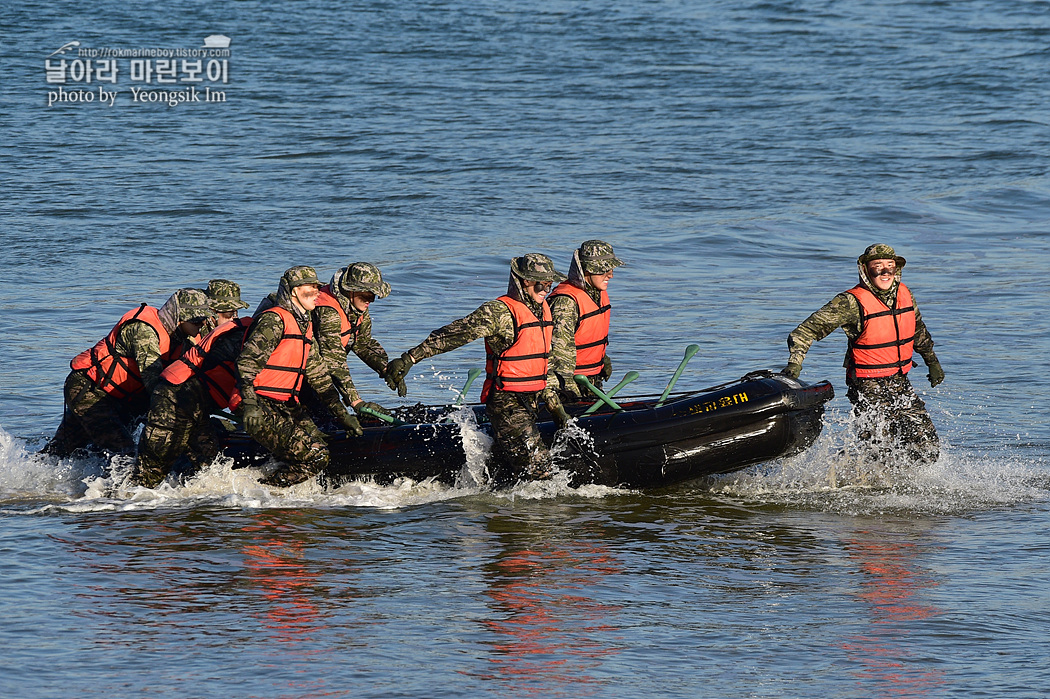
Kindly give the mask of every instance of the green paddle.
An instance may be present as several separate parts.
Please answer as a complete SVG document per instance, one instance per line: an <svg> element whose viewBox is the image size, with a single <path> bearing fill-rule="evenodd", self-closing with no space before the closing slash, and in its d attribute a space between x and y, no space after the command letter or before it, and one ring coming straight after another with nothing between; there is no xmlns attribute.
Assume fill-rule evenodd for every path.
<svg viewBox="0 0 1050 699"><path fill-rule="evenodd" d="M640 377L637 371L630 371L625 375L621 381L612 388L606 392L606 396L611 398L625 386ZM599 400L582 413L582 415L589 415L598 409L601 405L603 401Z"/></svg>
<svg viewBox="0 0 1050 699"><path fill-rule="evenodd" d="M612 401L610 397L592 384L586 376L580 375L575 375L574 379L580 386L585 386L604 403L615 410L620 411L623 409L613 401Z"/></svg>
<svg viewBox="0 0 1050 699"><path fill-rule="evenodd" d="M468 371L467 380L457 399L454 404L454 406L458 406L462 404L469 389L474 381L482 372L482 370L477 368L473 368Z"/></svg>
<svg viewBox="0 0 1050 699"><path fill-rule="evenodd" d="M376 418L384 422L397 426L406 424L406 423L392 416L379 412L367 407L361 407L359 411Z"/></svg>
<svg viewBox="0 0 1050 699"><path fill-rule="evenodd" d="M686 365L689 361L700 349L698 345L694 344L690 344L685 350L685 355L659 400L654 407L659 407L664 403L672 389L682 373Z"/></svg>

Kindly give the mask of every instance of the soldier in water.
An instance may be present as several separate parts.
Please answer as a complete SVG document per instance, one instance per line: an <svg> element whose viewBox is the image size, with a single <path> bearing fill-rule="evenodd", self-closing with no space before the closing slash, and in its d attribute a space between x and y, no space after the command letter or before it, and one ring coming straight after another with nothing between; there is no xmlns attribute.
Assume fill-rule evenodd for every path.
<svg viewBox="0 0 1050 699"><path fill-rule="evenodd" d="M121 454L133 453L135 448L131 426L147 412L151 393L155 387L164 368L180 355L188 338L198 334L206 318L212 314L203 291L189 288L178 290L158 309L144 303L124 314L107 336L74 358L64 386L65 408L63 418L52 440L44 447L43 452L63 457L92 444L97 448Z"/></svg>
<svg viewBox="0 0 1050 699"><path fill-rule="evenodd" d="M273 305L257 310L236 363L243 424L248 434L284 463L278 470L260 481L265 484L284 487L300 483L325 470L329 464L330 455L324 434L310 418L298 400L304 381L308 381L349 435L360 436L363 432L357 419L343 406L320 354L313 350L313 332L311 318L320 290L320 283L312 267L299 266L288 269L282 277Z"/></svg>
<svg viewBox="0 0 1050 699"><path fill-rule="evenodd" d="M800 324L788 337L789 361L782 374L798 379L805 356L812 344L841 327L849 340L845 359L847 394L853 406L861 436L873 447L872 454L878 459L889 453L878 448L901 446L910 461L933 462L939 457L939 441L935 428L922 400L915 394L908 375L914 364L913 353L920 354L929 370L927 377L932 386L937 386L945 376L933 348L934 344L909 288L901 282L901 272L907 261L886 244L873 244L857 260L859 283L854 287L839 294Z"/></svg>
<svg viewBox="0 0 1050 699"><path fill-rule="evenodd" d="M390 362L387 377L394 382L402 381L412 365L436 355L447 352L484 337L486 350L486 377L482 397L494 434L497 450L495 480L500 484L519 479L542 479L550 476L551 457L536 425L541 400L560 424L565 424L569 418L557 395L557 379L549 372L548 357L550 352L553 322L545 299L553 283L564 279L547 256L540 254L528 254L511 260L508 293L484 304L464 318L452 322L432 332L424 341Z"/></svg>
<svg viewBox="0 0 1050 699"><path fill-rule="evenodd" d="M235 388L237 376L235 362L242 348L246 330L254 319L248 317L229 320L208 334L163 371L152 397L149 413L139 443L132 484L156 488L166 477L180 457L187 456L192 469L184 477L191 475L212 462L219 452L221 426L211 419L211 415L227 409L238 413L240 397Z"/></svg>
<svg viewBox="0 0 1050 699"><path fill-rule="evenodd" d="M586 375L597 388L612 375L612 364L607 352L611 307L607 290L615 268L624 264L614 253L611 245L599 240L590 240L585 242L574 252L567 279L553 289L547 299L550 306L554 323L550 364L559 382L559 391L564 395L577 400L582 397L573 375Z"/></svg>
<svg viewBox="0 0 1050 699"><path fill-rule="evenodd" d="M369 304L390 294L390 285L384 281L378 268L366 262L356 262L336 271L329 284L321 288L313 315L313 320L317 346L327 366L332 380L344 401L361 416L363 407L382 413L388 412L376 403L363 400L354 384L347 363L350 354L354 354L381 377L385 378L389 387L403 397L408 393L404 380L393 382L387 376L388 356L381 343L372 336L372 318L369 312ZM332 416L311 391L304 393L304 401L316 421L330 422Z"/></svg>

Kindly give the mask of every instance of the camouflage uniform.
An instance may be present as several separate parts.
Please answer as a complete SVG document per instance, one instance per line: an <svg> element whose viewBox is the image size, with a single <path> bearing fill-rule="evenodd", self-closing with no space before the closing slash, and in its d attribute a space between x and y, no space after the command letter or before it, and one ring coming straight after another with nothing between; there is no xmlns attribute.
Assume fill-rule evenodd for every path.
<svg viewBox="0 0 1050 699"><path fill-rule="evenodd" d="M568 398L578 399L582 398L580 388L573 379L577 362L575 335L579 324L580 310L576 302L569 296L558 295L548 299L554 323L550 361L553 373L557 376L560 392ZM604 274L625 263L614 255L612 246L600 240L585 241L574 253L568 275L568 282L585 291L596 304L601 305L601 290L593 286L586 280L586 276ZM606 364L602 374L592 377L591 382L600 389L602 384L611 374L611 361L606 354Z"/></svg>
<svg viewBox="0 0 1050 699"><path fill-rule="evenodd" d="M208 297L210 308L217 314L222 313L224 314L233 313L232 318L238 318L238 311L248 308L249 304L243 301L240 296L240 286L233 281L222 279L214 279L209 281L206 293ZM216 314L207 320L201 330L199 337L203 337L230 318L221 318Z"/></svg>
<svg viewBox="0 0 1050 699"><path fill-rule="evenodd" d="M494 387L487 400L486 409L494 434L497 449L496 460L509 467L509 473L494 473L497 481L510 481L521 477L542 478L550 475L551 459L548 449L542 440L536 421L541 399L548 402L556 401L557 377L548 370L548 389L532 393L504 391ZM453 350L483 337L495 354L500 354L515 342L514 319L506 304L497 299L485 303L467 316L434 331L422 342L401 356L410 365L439 354ZM530 254L513 260L507 294L528 306L538 318L542 317L542 310L521 287L519 279L557 282L565 277L556 272L550 259L542 255Z"/></svg>
<svg viewBox="0 0 1050 699"><path fill-rule="evenodd" d="M162 378L153 394L145 428L140 439L134 479L139 484L153 488L162 482L180 456L187 455L193 472L210 464L219 453L219 427L210 418L211 414L220 412L227 407L217 405L206 384L196 373L180 384L173 384ZM232 366L240 351L244 332L236 331L224 335L214 342L200 367L201 371L208 371L220 364L227 363Z"/></svg>
<svg viewBox="0 0 1050 699"><path fill-rule="evenodd" d="M118 332L114 346L114 355L135 360L144 390L122 399L112 396L90 378L85 370L74 370L68 375L64 386L65 408L63 417L55 435L42 451L62 458L92 444L97 448L123 454L133 453L135 449L132 427L148 410L151 393L157 385L165 365L162 360L160 340L155 329L143 321L134 320L125 324ZM179 327L182 322L211 315L204 293L196 289L181 289L170 297L158 311L164 328L169 332L171 346L181 345L188 340Z"/></svg>
<svg viewBox="0 0 1050 699"><path fill-rule="evenodd" d="M313 312L314 330L318 349L328 369L331 379L347 405L357 403L361 398L353 382L347 362L350 353L354 354L381 377L385 375L389 357L379 341L372 337L372 319L368 311L359 311L353 306L349 295L354 292L373 293L378 300L390 294L390 285L382 280L381 272L370 263L357 262L335 273L329 285L329 291L337 300L354 329L355 334L353 342L344 348L341 341L342 324L339 314L334 308L318 305ZM323 404L304 392L304 401L316 419L330 420L331 416Z"/></svg>
<svg viewBox="0 0 1050 699"><path fill-rule="evenodd" d="M271 452L276 459L285 462L285 466L263 482L275 485L292 485L326 469L330 457L324 434L310 418L298 400L280 401L256 395L253 382L266 365L284 335L284 323L278 314L261 312L270 307L265 299L260 305L236 362L238 377L237 386L245 404L252 403L262 410L263 422L257 430L246 424L250 436ZM275 304L291 312L298 324L299 333L306 333L311 320L292 303L292 290L295 286L319 283L311 267L294 267L285 272L274 300ZM335 415L346 414L323 360L318 352L310 351L305 369L306 379Z"/></svg>
<svg viewBox="0 0 1050 699"><path fill-rule="evenodd" d="M884 461L886 453L879 453L879 446L903 446L908 459L933 462L938 458L939 450L937 433L923 401L916 395L907 374L872 378L857 378L851 365L851 353L847 351L843 364L846 369L847 396L853 405L859 436L871 445L871 454ZM854 295L843 291L811 315L789 334L787 342L790 356L786 373L797 377L806 354L814 342L821 340L840 327L852 343L863 331L860 303ZM905 258L896 256L891 246L879 244L870 246L858 260L859 281L889 307L894 307ZM933 349L934 343L923 321L913 293L912 298L915 316L914 352L920 355L928 367L939 369L939 361ZM866 262L874 259L896 259L898 266L892 286L886 291L879 290L868 277Z"/></svg>

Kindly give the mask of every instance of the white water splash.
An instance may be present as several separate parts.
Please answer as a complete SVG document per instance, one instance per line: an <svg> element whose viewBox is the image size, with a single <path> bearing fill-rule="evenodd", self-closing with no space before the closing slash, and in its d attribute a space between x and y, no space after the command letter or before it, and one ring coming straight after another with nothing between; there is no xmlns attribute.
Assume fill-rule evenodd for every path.
<svg viewBox="0 0 1050 699"><path fill-rule="evenodd" d="M456 484L457 488L480 488L485 486L489 481L486 465L492 449L493 439L479 428L476 419L473 409L468 406L464 406L449 414L447 418L459 427L466 462L457 477Z"/></svg>
<svg viewBox="0 0 1050 699"><path fill-rule="evenodd" d="M259 484L259 478L277 465L271 461L254 468L234 468L233 460L222 457L184 482L173 475L154 489L129 484L133 461L129 456L68 458L62 459L32 453L23 441L0 429L0 511L25 514L53 512L122 512L193 508L202 506L244 509L361 507L383 509L394 509L490 493L486 466L493 440L477 426L473 410L466 406L449 416L461 429L466 461L454 487L429 479L420 481L404 478L382 485L364 479L325 488L315 478L285 489ZM599 497L618 491L600 486L569 487L569 473L557 472L552 480L520 484L492 495L501 499L545 499L568 495Z"/></svg>
<svg viewBox="0 0 1050 699"><path fill-rule="evenodd" d="M886 468L880 464L865 463L851 446L855 439L847 417L825 415L825 429L816 443L804 453L719 478L712 487L712 492L767 503L818 509L852 515L889 513L914 514L955 514L1022 503L1042 501L1050 497L1050 473L1044 464L1017 456L1016 452L1005 448L987 452L954 448L942 438L940 455L936 462Z"/></svg>
<svg viewBox="0 0 1050 699"><path fill-rule="evenodd" d="M512 499L536 500L554 498L569 495L578 497L599 498L632 491L603 485L587 484L576 487L571 486L572 474L569 469L559 465L568 463L580 452L594 452L594 443L592 435L579 426L576 419L572 419L566 426L557 433L550 451L554 468L551 479L520 483L508 490L496 495Z"/></svg>

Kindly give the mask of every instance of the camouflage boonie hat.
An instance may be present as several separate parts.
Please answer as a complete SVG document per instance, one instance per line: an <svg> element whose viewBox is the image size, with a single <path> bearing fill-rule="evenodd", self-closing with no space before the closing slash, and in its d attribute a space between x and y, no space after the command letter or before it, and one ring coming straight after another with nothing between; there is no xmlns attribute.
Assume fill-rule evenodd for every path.
<svg viewBox="0 0 1050 699"><path fill-rule="evenodd" d="M321 285L314 269L308 266L297 266L287 269L282 278L287 282L289 289L293 289L298 286L308 284Z"/></svg>
<svg viewBox="0 0 1050 699"><path fill-rule="evenodd" d="M212 317L214 314L209 304L209 299L203 290L192 288L185 288L175 291L174 297L177 314L176 322L180 323L194 319Z"/></svg>
<svg viewBox="0 0 1050 699"><path fill-rule="evenodd" d="M513 258L511 262L511 270L514 275L524 280L544 282L559 282L566 279L566 276L556 271L552 260L544 254L531 253L520 257Z"/></svg>
<svg viewBox="0 0 1050 699"><path fill-rule="evenodd" d="M614 255L613 246L601 240L588 240L581 245L578 252L584 274L604 274L625 263Z"/></svg>
<svg viewBox="0 0 1050 699"><path fill-rule="evenodd" d="M389 295L391 288L390 284L383 281L380 270L375 266L366 262L356 262L343 269L339 277L339 284L344 293L350 294L354 292L365 293L372 293L379 300Z"/></svg>
<svg viewBox="0 0 1050 699"><path fill-rule="evenodd" d="M249 304L241 300L239 285L229 280L221 279L214 279L209 281L206 293L209 299L212 310L216 312L230 312L248 308Z"/></svg>
<svg viewBox="0 0 1050 699"><path fill-rule="evenodd" d="M906 263L905 258L898 256L892 247L886 244L874 244L867 247L862 255L857 260L858 264L864 265L873 260L882 259L893 259L898 269L903 268Z"/></svg>

